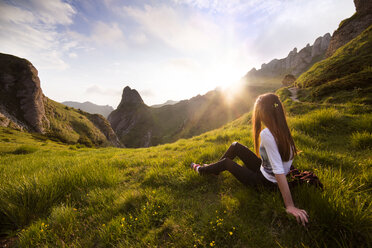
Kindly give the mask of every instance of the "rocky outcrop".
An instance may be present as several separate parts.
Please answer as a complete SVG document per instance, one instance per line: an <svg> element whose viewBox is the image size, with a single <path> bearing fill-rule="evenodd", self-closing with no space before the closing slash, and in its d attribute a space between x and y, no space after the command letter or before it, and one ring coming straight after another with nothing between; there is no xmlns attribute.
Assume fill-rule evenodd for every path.
<svg viewBox="0 0 372 248"><path fill-rule="evenodd" d="M280 59L274 59L268 63L262 65L260 70L252 69L245 77L251 80L257 77L277 77L282 78L286 74L292 74L298 76L305 71L312 65L323 58L326 51L331 38L329 32L323 36L316 39L313 45L307 44L308 45L299 51L295 48L290 52L286 58Z"/></svg>
<svg viewBox="0 0 372 248"><path fill-rule="evenodd" d="M372 0L353 0L356 7L356 13L351 17L341 22L338 29L333 33L326 55L328 57L332 56L336 50L350 41L356 37L372 24Z"/></svg>
<svg viewBox="0 0 372 248"><path fill-rule="evenodd" d="M286 74L282 81L282 85L284 86L288 86L293 84L295 82L296 78L291 74L287 74L287 76Z"/></svg>
<svg viewBox="0 0 372 248"><path fill-rule="evenodd" d="M107 119L105 119L102 115L96 114L88 114L88 119L104 134L111 146L112 145L118 147L124 147L121 143L116 135Z"/></svg>
<svg viewBox="0 0 372 248"><path fill-rule="evenodd" d="M91 114L100 114L106 118L107 118L110 113L114 110L113 107L112 107L108 105L103 106L101 105L97 105L88 101L87 101L83 103L71 101L66 101L61 103L64 104L64 105L78 109L80 109Z"/></svg>
<svg viewBox="0 0 372 248"><path fill-rule="evenodd" d="M43 102L44 96L40 86L40 82L36 68L28 61L11 55L4 54L0 54L0 104L3 111L3 115L10 119L18 120L18 125L28 130L44 133L45 129L49 127L49 122L46 116Z"/></svg>
<svg viewBox="0 0 372 248"><path fill-rule="evenodd" d="M137 91L128 86L123 89L122 99L116 110L115 110L108 116L108 120L119 139L126 147L147 147L152 145L151 141L152 137L152 128L154 121L150 112L149 107L145 105L141 97Z"/></svg>

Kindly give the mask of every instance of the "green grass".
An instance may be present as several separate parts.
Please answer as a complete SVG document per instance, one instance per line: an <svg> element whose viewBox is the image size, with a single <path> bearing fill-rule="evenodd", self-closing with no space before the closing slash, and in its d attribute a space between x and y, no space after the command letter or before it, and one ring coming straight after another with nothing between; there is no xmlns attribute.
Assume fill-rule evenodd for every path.
<svg viewBox="0 0 372 248"><path fill-rule="evenodd" d="M297 224L295 220L286 214L279 190L269 191L257 190L243 186L231 175L226 172L217 177L199 176L188 167L191 162L209 163L217 160L233 141L238 141L253 149L250 127L251 113L221 128L192 138L150 148L133 149L105 148L85 148L74 145L70 146L23 132L2 128L0 132L0 223L2 236L16 238L15 246L28 247L232 247L367 247L371 244L372 215L371 197L372 161L370 149L371 139L371 113L356 108L361 105L339 104L317 104L310 102L291 102L284 87L279 93L288 111L288 119L296 143L301 152L294 160L295 167L313 170L324 185L324 191L305 186L293 189L292 194L296 205L307 210L311 220L307 229Z"/></svg>
<svg viewBox="0 0 372 248"><path fill-rule="evenodd" d="M89 147L96 146L106 146L110 145L102 130L93 123L89 118L93 115L83 111L68 107L64 105L49 99L48 98L45 102L46 115L50 123L50 127L47 130L47 136L51 139L55 141L59 141L63 142L67 144L81 144Z"/></svg>

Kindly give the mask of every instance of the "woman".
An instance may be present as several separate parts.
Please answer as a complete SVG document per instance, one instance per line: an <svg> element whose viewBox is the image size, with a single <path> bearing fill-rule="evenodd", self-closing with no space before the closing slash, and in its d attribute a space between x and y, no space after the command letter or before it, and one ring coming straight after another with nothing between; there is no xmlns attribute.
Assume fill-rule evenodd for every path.
<svg viewBox="0 0 372 248"><path fill-rule="evenodd" d="M252 119L255 154L246 147L239 143L234 142L225 153L218 162L202 166L198 164L192 163L191 167L200 174L218 174L223 171L227 170L241 182L246 185L255 186L275 187L278 186L282 195L286 208L286 212L295 216L297 221L305 226L308 221L308 215L306 211L295 207L291 195L286 176L290 169L294 157L297 153L296 147L287 124L283 106L277 95L269 93L258 97L255 103ZM245 168L239 165L232 160L237 156L245 163ZM266 127L262 130L262 124Z"/></svg>

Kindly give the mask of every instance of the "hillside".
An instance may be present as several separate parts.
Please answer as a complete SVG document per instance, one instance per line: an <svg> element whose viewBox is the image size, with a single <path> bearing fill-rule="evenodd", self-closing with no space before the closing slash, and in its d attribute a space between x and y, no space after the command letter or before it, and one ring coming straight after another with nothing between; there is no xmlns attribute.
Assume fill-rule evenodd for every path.
<svg viewBox="0 0 372 248"><path fill-rule="evenodd" d="M121 247L210 247L210 242L217 247L300 247L367 247L371 242L372 215L370 187L372 178L370 149L372 144L371 109L341 104L331 105L320 105L309 102L292 102L287 96L289 91L283 87L279 92L289 112L289 121L297 146L302 152L293 162L297 168L314 170L325 186L324 192L305 186L292 190L295 203L308 211L310 218L309 228L304 229L286 215L279 191L258 191L243 186L227 172L217 177L201 177L189 169L190 161L208 163L216 160L233 141L238 141L253 149L249 114L221 128L187 140L182 139L174 143L150 148L134 149L101 148L96 149L62 145L49 140L43 140L24 132L2 128L0 132L0 198L0 212L1 234L9 237L2 240L2 244L11 244L22 247L36 246Z"/></svg>
<svg viewBox="0 0 372 248"><path fill-rule="evenodd" d="M91 114L99 114L107 118L110 113L114 110L113 107L112 107L108 105L102 106L104 105L99 105L92 103L88 101L82 103L78 102L70 101L66 101L61 103L64 104L64 105L78 109L80 109Z"/></svg>
<svg viewBox="0 0 372 248"><path fill-rule="evenodd" d="M301 75L296 81L296 85L303 89L301 94L308 100L330 102L341 102L350 101L358 103L372 104L372 24L365 31L345 45L340 48L330 57L314 65L306 72Z"/></svg>
<svg viewBox="0 0 372 248"><path fill-rule="evenodd" d="M74 144L78 143L88 146L122 146L106 119L98 115L94 115L62 105L44 96L38 75L37 69L27 60L14 56L0 53L0 126L46 135L45 139L49 138L70 144Z"/></svg>

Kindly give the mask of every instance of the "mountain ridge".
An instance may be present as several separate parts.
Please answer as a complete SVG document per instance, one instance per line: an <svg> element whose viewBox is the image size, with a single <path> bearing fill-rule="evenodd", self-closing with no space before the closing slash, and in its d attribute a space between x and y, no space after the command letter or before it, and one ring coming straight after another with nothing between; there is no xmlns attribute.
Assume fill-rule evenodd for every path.
<svg viewBox="0 0 372 248"><path fill-rule="evenodd" d="M100 114L106 118L108 117L108 116L114 109L112 106L108 105L98 105L93 103L89 101L82 102L72 101L65 101L61 103L67 106L82 110L91 114Z"/></svg>

